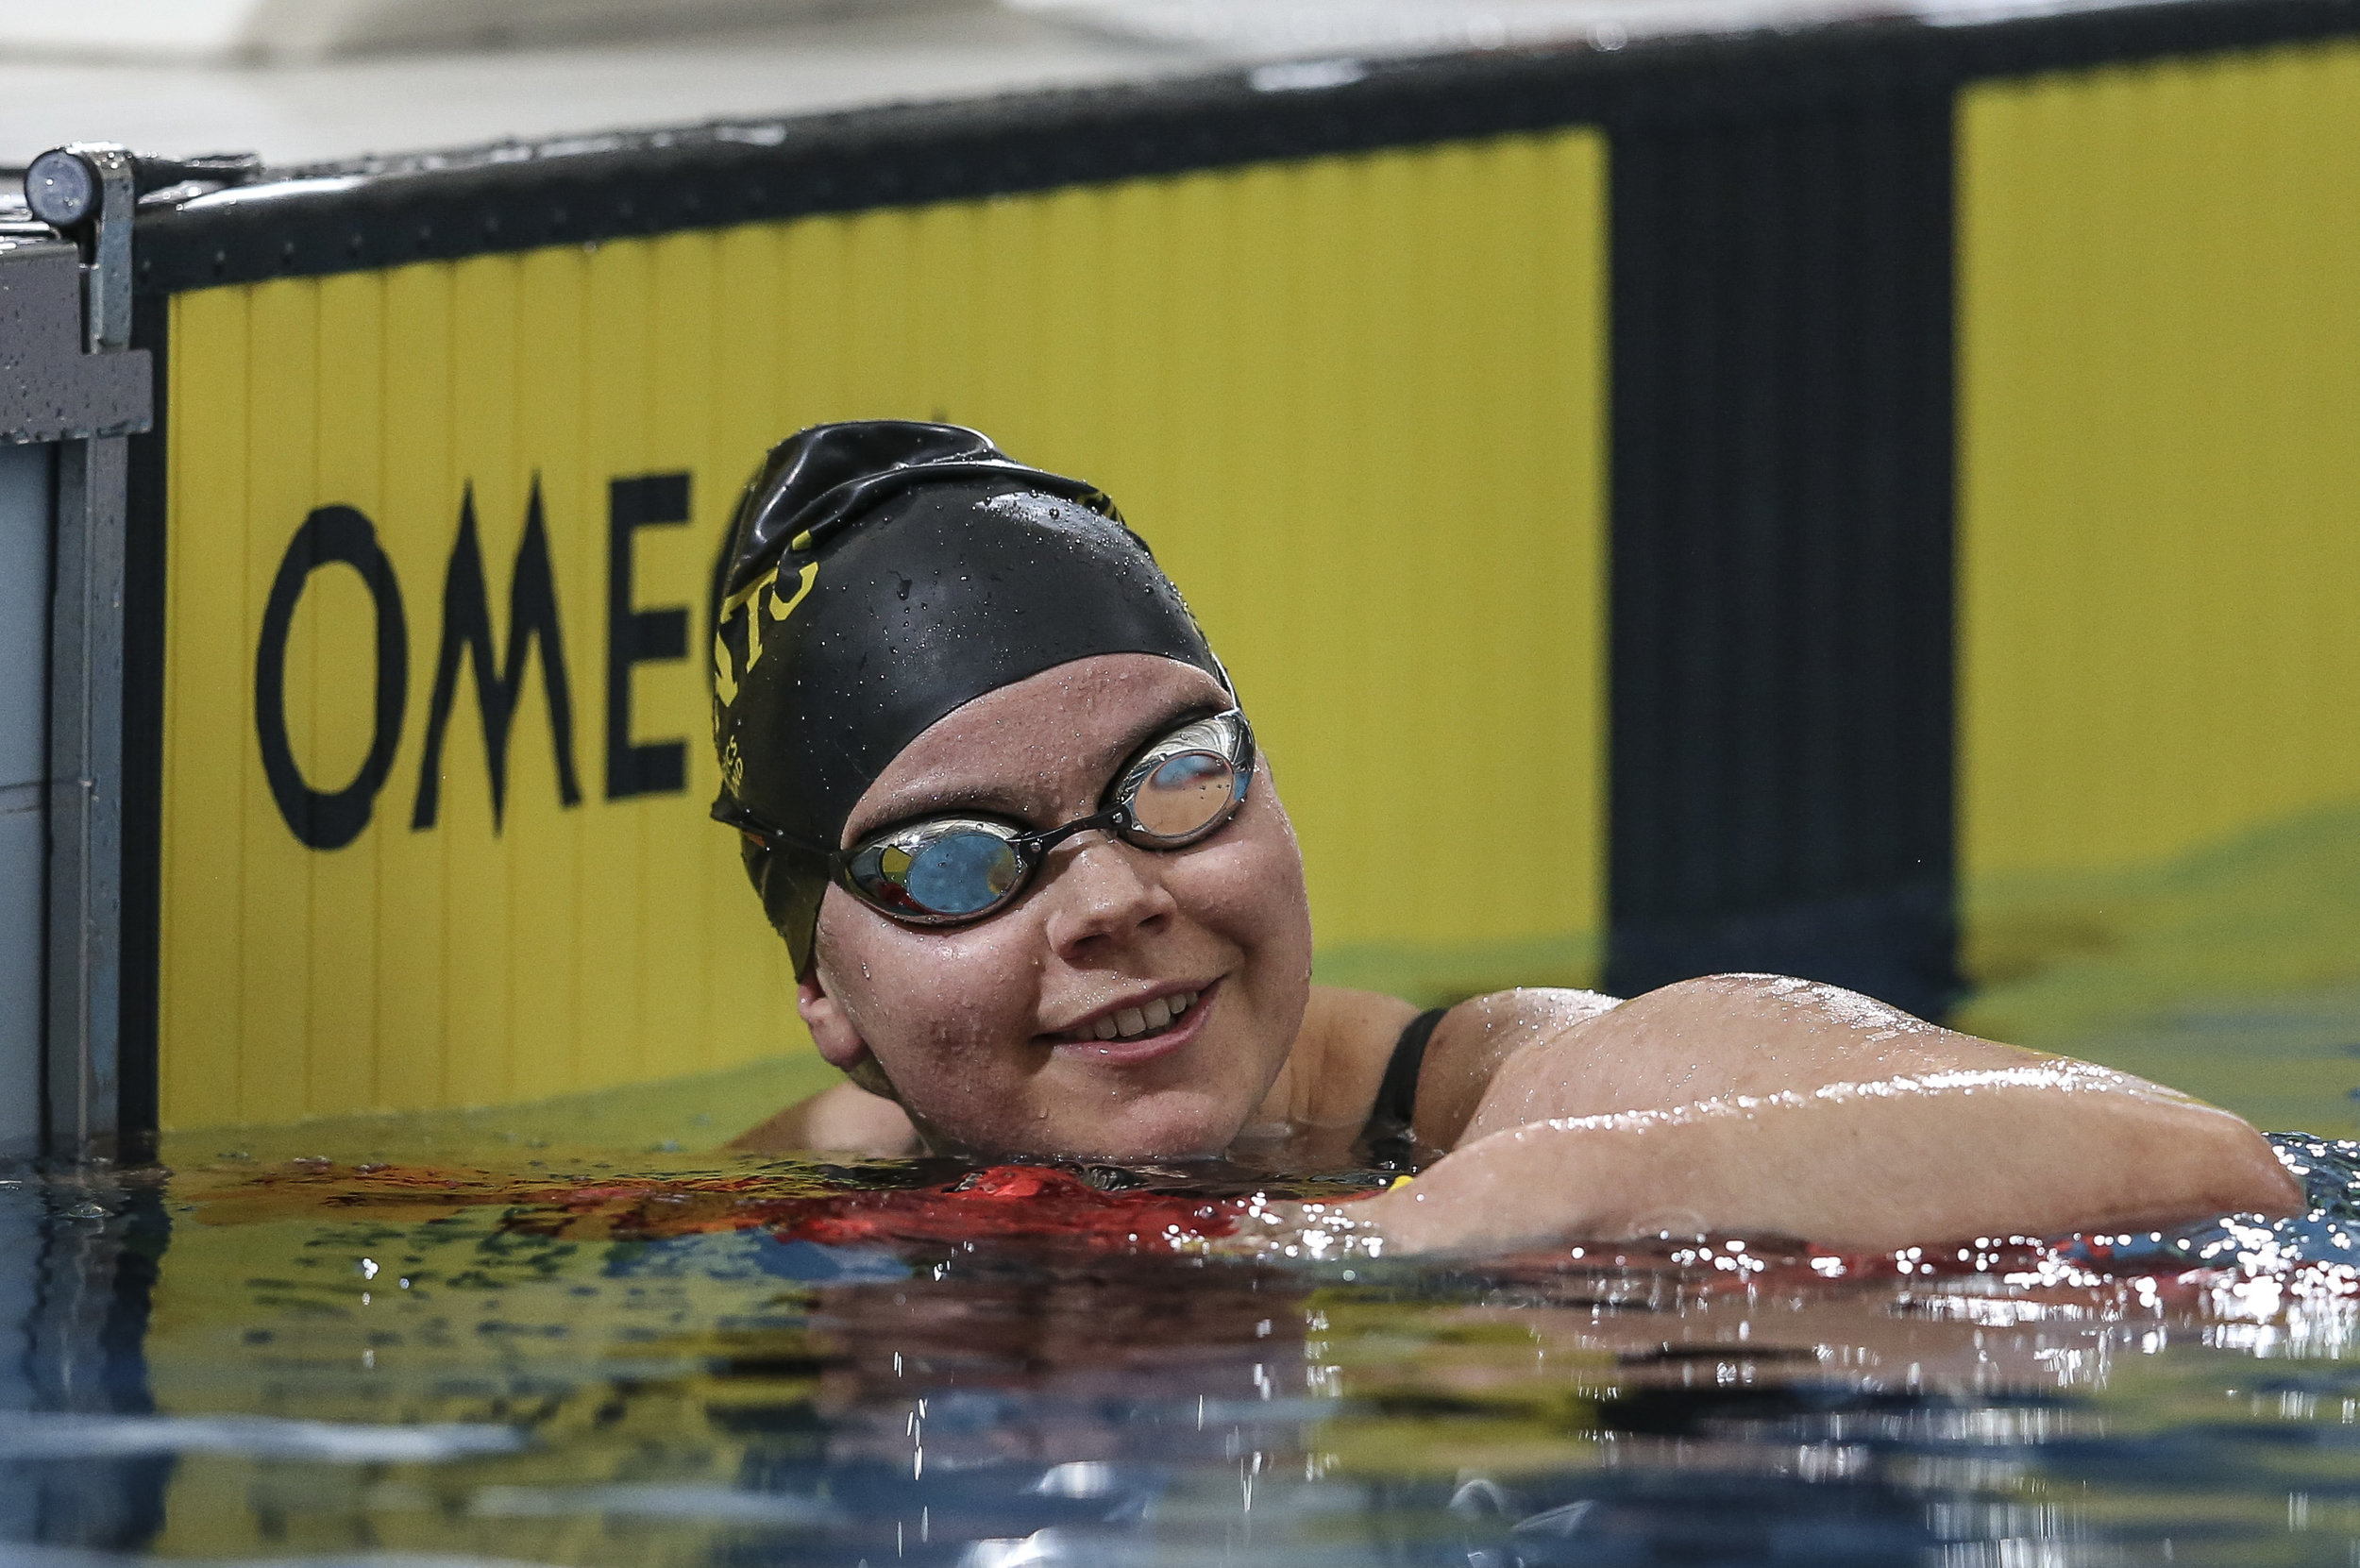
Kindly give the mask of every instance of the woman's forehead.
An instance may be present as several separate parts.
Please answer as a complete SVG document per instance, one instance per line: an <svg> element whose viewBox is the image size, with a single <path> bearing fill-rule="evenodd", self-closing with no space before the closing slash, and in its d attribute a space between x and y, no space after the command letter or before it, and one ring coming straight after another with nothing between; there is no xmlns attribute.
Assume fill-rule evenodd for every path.
<svg viewBox="0 0 2360 1568"><path fill-rule="evenodd" d="M1221 682L1202 668L1157 655L1126 653L1093 656L1052 668L976 698L936 721L900 752L862 796L848 823L848 836L938 805L992 805L1019 811L1052 804L1076 789L1093 796L1111 769L1167 725L1188 713L1230 704Z"/></svg>

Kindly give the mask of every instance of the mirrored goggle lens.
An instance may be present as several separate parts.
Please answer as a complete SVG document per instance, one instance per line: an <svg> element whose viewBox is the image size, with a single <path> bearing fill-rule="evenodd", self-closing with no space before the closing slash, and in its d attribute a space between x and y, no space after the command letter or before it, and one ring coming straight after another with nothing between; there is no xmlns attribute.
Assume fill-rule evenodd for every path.
<svg viewBox="0 0 2360 1568"><path fill-rule="evenodd" d="M1138 784L1128 803L1135 826L1134 836L1152 841L1177 842L1203 835L1220 823L1236 803L1237 767L1228 756L1210 750L1188 750L1160 760Z"/></svg>
<svg viewBox="0 0 2360 1568"><path fill-rule="evenodd" d="M923 918L953 919L981 915L1012 895L1021 879L1023 866L1009 837L978 824L939 824L891 838L861 852L850 869L852 878L864 891L888 909Z"/></svg>

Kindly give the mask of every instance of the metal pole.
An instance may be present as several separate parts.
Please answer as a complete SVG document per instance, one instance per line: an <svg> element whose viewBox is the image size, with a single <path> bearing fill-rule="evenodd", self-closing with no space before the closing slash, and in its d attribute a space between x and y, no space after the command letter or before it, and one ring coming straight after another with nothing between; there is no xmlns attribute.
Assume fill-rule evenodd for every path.
<svg viewBox="0 0 2360 1568"><path fill-rule="evenodd" d="M147 429L153 414L150 356L131 348L131 242L139 174L127 150L108 144L77 144L35 161L41 177L27 179L30 206L77 243L59 244L46 229L0 231L0 442L57 444L48 615L45 994L42 1107L46 1153L68 1159L114 1157L119 1131L125 549L128 473L127 434ZM33 705L19 692L4 704L13 717Z"/></svg>
<svg viewBox="0 0 2360 1568"><path fill-rule="evenodd" d="M91 435L59 450L53 565L47 1117L50 1152L70 1157L112 1159L118 1151L124 628L124 552L128 471L125 438ZM83 347L92 357L121 353L128 347L132 316L132 232L137 199L135 169L126 147L79 143L65 150L93 173L99 200L88 239L90 264L83 270Z"/></svg>
<svg viewBox="0 0 2360 1568"><path fill-rule="evenodd" d="M55 514L53 449L45 445L0 444L0 1172L12 1161L40 1153L44 1128L45 951L49 555Z"/></svg>
<svg viewBox="0 0 2360 1568"><path fill-rule="evenodd" d="M116 1153L119 1043L122 803L123 598L126 441L115 436L67 443L59 451L51 641L47 1142L55 1155L110 1158Z"/></svg>

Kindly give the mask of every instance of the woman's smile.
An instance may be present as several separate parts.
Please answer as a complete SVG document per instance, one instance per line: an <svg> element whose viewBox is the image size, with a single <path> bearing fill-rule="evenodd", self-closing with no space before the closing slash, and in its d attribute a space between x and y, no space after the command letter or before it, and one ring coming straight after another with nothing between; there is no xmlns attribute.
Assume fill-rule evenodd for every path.
<svg viewBox="0 0 2360 1568"><path fill-rule="evenodd" d="M1060 1055L1093 1065L1130 1066L1155 1060L1180 1051L1198 1038L1213 1005L1219 980L1163 986L1139 997L1108 1003L1069 1028L1038 1037Z"/></svg>

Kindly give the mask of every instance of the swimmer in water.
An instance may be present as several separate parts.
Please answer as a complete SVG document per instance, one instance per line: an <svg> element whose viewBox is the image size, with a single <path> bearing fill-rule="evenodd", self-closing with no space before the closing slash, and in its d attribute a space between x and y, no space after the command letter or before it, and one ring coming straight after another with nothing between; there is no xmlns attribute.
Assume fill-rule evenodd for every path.
<svg viewBox="0 0 2360 1568"><path fill-rule="evenodd" d="M1950 1032L1838 987L1765 975L1714 975L1620 1002L1586 991L1520 988L1424 1014L1392 997L1312 985L1312 928L1296 839L1239 697L1178 593L1101 492L1012 462L973 430L876 421L816 427L771 450L735 517L716 619L714 720L724 784L714 816L741 833L749 873L795 965L799 1009L821 1054L850 1081L781 1112L737 1139L740 1149L1143 1160L1229 1155L1307 1169L1391 1160L1419 1172L1411 1184L1353 1207L1400 1249L1475 1249L1671 1232L1773 1234L1855 1247L2154 1224L2234 1211L2291 1212L2301 1192L2254 1129L2230 1114L2130 1075Z"/></svg>

